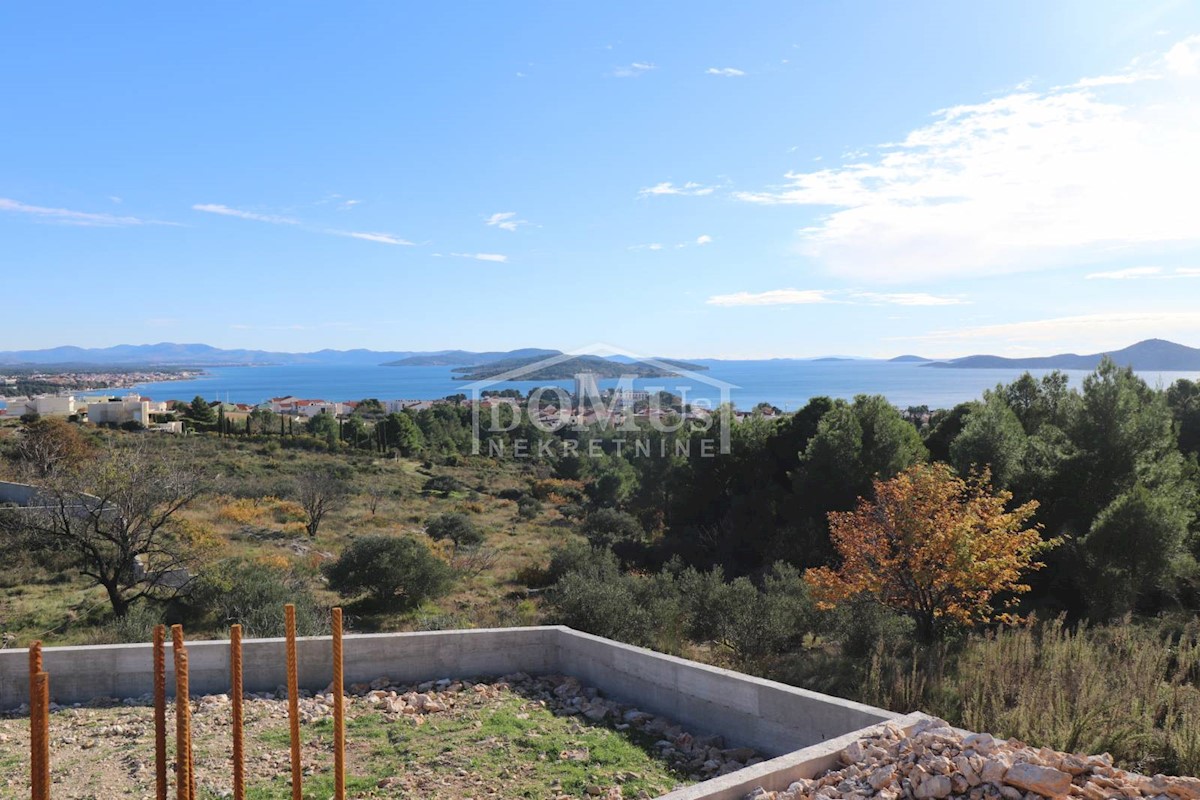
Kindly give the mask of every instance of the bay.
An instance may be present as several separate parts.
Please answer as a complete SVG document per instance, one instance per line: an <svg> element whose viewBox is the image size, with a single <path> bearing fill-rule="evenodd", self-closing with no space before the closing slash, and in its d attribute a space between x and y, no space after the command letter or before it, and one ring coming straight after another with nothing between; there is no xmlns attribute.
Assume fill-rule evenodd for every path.
<svg viewBox="0 0 1200 800"><path fill-rule="evenodd" d="M786 411L795 411L816 395L850 399L859 394L882 394L895 406L927 405L931 408L945 408L980 397L983 391L1018 378L1026 369L944 369L913 363L860 360L830 361L794 360L692 360L710 368L695 379L666 378L634 379L633 388L654 391L662 389L685 395L688 401L720 402L723 390L711 382L729 383L729 396L738 408L748 409L763 401ZM468 382L457 380L449 367L311 366L210 367L204 376L189 380L139 384L130 389L157 400L191 400L196 394L206 399L255 404L280 395L335 401L358 400L370 397L381 399L431 400L471 391ZM1178 378L1200 379L1197 372L1138 373L1153 387L1165 387ZM491 389L515 388L526 391L539 386L557 385L569 389L572 381L518 381L492 384ZM1079 386L1088 371L1067 371L1073 385ZM616 379L598 381L602 389L618 385ZM1037 377L1049 370L1028 370Z"/></svg>

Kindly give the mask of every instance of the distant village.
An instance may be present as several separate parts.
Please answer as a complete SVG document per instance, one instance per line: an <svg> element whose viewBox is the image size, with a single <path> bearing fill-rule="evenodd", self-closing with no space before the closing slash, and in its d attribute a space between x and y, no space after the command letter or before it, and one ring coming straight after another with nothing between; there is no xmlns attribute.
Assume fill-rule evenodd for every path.
<svg viewBox="0 0 1200 800"><path fill-rule="evenodd" d="M160 432L180 434L185 432L183 422L175 418L175 413L190 402L185 400L156 401L136 393L97 395L85 395L74 391L23 396L0 397L0 419L30 416L71 418L99 425L137 427ZM623 389L600 390L593 376L582 375L577 377L573 391L548 387L528 410L538 421L549 428L563 425L620 424L628 420L672 416L703 421L709 418L713 409L696 406L681 408L670 402L651 402L656 399L648 392ZM362 402L301 398L288 395L271 398L259 404L233 403L214 400L209 405L230 419L243 418L256 411L266 411L301 422L323 414L342 420L354 414ZM482 412L499 406L524 407L527 397L514 390L484 391L477 402L461 394L434 400L393 399L372 404L374 413L418 412L443 404L477 404ZM769 417L779 413L778 409L762 403L752 411L734 411L735 419L740 420L755 414ZM0 382L11 380L0 375Z"/></svg>

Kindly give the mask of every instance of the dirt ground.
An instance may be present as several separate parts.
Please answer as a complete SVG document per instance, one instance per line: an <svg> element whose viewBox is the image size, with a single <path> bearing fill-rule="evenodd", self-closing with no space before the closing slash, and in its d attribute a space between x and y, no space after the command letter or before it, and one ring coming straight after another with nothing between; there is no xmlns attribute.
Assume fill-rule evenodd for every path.
<svg viewBox="0 0 1200 800"><path fill-rule="evenodd" d="M563 676L530 677L519 673L493 682L451 681L401 686L383 679L354 690L346 699L348 796L354 798L594 798L651 798L678 787L761 760L747 748L726 748L719 737L694 737L670 721L602 698L599 693ZM153 712L147 697L107 704L55 710L51 718L53 797L69 800L154 797ZM291 798L287 700L254 694L244 702L247 797L256 800ZM199 798L231 797L231 703L226 695L192 698L194 749ZM332 796L333 748L332 695L318 695L301 700L304 797L325 800ZM0 798L28 797L28 718L23 714L0 718ZM168 760L173 764L174 706L168 708ZM168 773L174 798L174 772Z"/></svg>

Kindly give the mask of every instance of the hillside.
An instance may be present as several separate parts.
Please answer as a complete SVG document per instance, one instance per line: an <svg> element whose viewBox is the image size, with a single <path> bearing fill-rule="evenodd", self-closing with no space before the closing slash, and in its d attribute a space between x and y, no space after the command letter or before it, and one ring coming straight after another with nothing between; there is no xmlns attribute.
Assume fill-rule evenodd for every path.
<svg viewBox="0 0 1200 800"><path fill-rule="evenodd" d="M679 376L678 372L645 362L625 360L621 361L590 355L574 357L546 365L538 366L546 357L505 359L473 367L457 367L454 372L463 374L456 376L456 380L474 381L495 377L514 370L530 369L519 376L521 380L570 380L578 373L589 372L597 374L601 378L619 378L623 376L650 378ZM706 366L671 360L657 360L658 364L686 371L706 371Z"/></svg>
<svg viewBox="0 0 1200 800"><path fill-rule="evenodd" d="M1161 339L1148 339L1120 350L1084 355L1069 353L1041 357L1011 358L989 355L975 355L925 365L938 368L979 369L1053 369L1094 370L1104 356L1111 357L1119 366L1127 366L1139 371L1200 371L1200 349L1189 347Z"/></svg>

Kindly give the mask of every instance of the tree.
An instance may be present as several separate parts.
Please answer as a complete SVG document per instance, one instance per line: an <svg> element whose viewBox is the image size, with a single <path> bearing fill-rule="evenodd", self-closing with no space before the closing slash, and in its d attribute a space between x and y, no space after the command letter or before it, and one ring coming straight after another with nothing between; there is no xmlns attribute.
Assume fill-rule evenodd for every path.
<svg viewBox="0 0 1200 800"><path fill-rule="evenodd" d="M987 623L997 619L993 604L998 594L1019 595L1030 588L1021 582L1022 574L1041 567L1035 557L1058 542L1043 542L1037 527L1025 527L1038 506L1033 501L1007 512L1010 492L991 493L986 473L965 480L956 476L948 465L938 464L913 466L893 479L874 481L875 500L861 500L853 511L830 513L831 538L842 562L836 570L824 566L809 570L805 576L822 608L865 594L916 621L918 635L927 642L942 634L948 626Z"/></svg>
<svg viewBox="0 0 1200 800"><path fill-rule="evenodd" d="M1132 611L1155 592L1171 592L1171 579L1177 576L1177 566L1187 557L1185 543L1191 515L1175 498L1164 496L1139 484L1118 497L1098 515L1081 544L1096 574L1089 583L1093 619L1110 618Z"/></svg>
<svg viewBox="0 0 1200 800"><path fill-rule="evenodd" d="M340 437L340 429L337 420L334 415L325 413L318 413L308 419L305 425L306 432L325 441L331 447L335 447Z"/></svg>
<svg viewBox="0 0 1200 800"><path fill-rule="evenodd" d="M481 544L484 540L484 535L464 513L445 513L429 519L426 523L426 533L435 540L449 539L458 547L471 547Z"/></svg>
<svg viewBox="0 0 1200 800"><path fill-rule="evenodd" d="M961 474L965 475L974 470L988 468L991 472L993 484L1000 488L1009 489L1021 471L1028 444L1026 434L1018 417L998 393L988 392L982 405L977 405L968 413L964 427L951 443L949 451L951 461Z"/></svg>
<svg viewBox="0 0 1200 800"><path fill-rule="evenodd" d="M646 534L636 518L627 513L610 508L600 508L588 515L584 521L581 530L592 546L611 548L619 544L640 543L646 538Z"/></svg>
<svg viewBox="0 0 1200 800"><path fill-rule="evenodd" d="M173 596L188 580L186 568L190 561L186 541L174 531L175 516L202 492L201 473L149 449L139 441L135 444L112 448L77 474L57 476L43 488L45 507L23 513L21 519L33 546L68 554L79 572L104 588L115 616L123 617L133 603L142 598Z"/></svg>
<svg viewBox="0 0 1200 800"><path fill-rule="evenodd" d="M415 607L427 599L443 595L450 589L453 575L449 566L433 554L427 546L411 538L372 535L355 539L334 562L324 565L322 569L330 587L345 597L354 597L366 594L379 609L402 609Z"/></svg>
<svg viewBox="0 0 1200 800"><path fill-rule="evenodd" d="M198 425L207 426L215 424L217 420L216 415L209 403L201 396L197 394L191 402L185 412L186 416Z"/></svg>
<svg viewBox="0 0 1200 800"><path fill-rule="evenodd" d="M321 525L328 513L342 507L349 493L349 488L336 470L326 469L304 473L298 480L296 486L296 496L305 513L305 527L310 538L316 538Z"/></svg>
<svg viewBox="0 0 1200 800"><path fill-rule="evenodd" d="M16 447L17 455L29 468L37 479L46 479L62 471L68 471L82 465L93 452L92 444L79 432L77 427L59 418L41 418L26 425Z"/></svg>
<svg viewBox="0 0 1200 800"><path fill-rule="evenodd" d="M403 456L407 457L415 455L420 451L423 445L423 436L421 430L413 419L412 415L403 412L388 414L382 423L384 428L386 447L394 448Z"/></svg>

